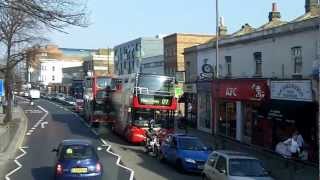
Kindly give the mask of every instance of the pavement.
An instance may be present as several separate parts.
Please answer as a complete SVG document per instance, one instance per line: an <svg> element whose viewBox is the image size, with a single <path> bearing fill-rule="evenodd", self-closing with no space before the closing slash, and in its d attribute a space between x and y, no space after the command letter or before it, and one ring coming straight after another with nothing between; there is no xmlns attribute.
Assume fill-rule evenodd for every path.
<svg viewBox="0 0 320 180"><path fill-rule="evenodd" d="M27 119L23 111L20 107L14 107L13 112L13 120L9 122L6 126L1 126L0 129L0 139L1 139L0 143L1 147L0 156L0 178L4 177L7 170L7 165L12 158L14 158L16 151L21 145L23 141L27 126ZM4 118L4 116L1 116L0 118Z"/></svg>
<svg viewBox="0 0 320 180"><path fill-rule="evenodd" d="M64 139L88 139L97 147L103 147L103 150L97 152L104 169L103 179L118 180L116 179L130 180L132 172L127 169L118 165L118 157L111 153L107 152L108 146L107 142L102 142L99 136L88 125L83 122L81 117L71 111L67 108L61 105L44 100L38 100L33 107L24 101L19 102L25 113L28 119L28 126L23 143L20 147L18 152L16 152L13 160L7 164L6 180L50 180L54 178L54 171L55 155L50 151L54 148Z"/></svg>
<svg viewBox="0 0 320 180"><path fill-rule="evenodd" d="M259 149L256 147L244 145L238 142L226 139L218 136L214 136L208 133L207 133L191 128L188 129L188 134L196 136L200 138L205 144L210 145L215 149L223 149L239 151L248 153L261 160L262 160L267 169L271 172L273 177L277 180L314 180L318 179L318 167L308 164L287 159L283 158L276 154L269 151L266 151ZM177 132L184 132L184 130L178 129Z"/></svg>

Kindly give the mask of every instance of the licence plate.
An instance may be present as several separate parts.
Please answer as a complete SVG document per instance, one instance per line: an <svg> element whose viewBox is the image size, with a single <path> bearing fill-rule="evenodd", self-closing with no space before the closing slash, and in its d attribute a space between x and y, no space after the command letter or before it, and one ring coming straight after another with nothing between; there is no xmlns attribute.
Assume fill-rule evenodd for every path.
<svg viewBox="0 0 320 180"><path fill-rule="evenodd" d="M198 169L202 169L200 170L204 169L204 165L198 165Z"/></svg>
<svg viewBox="0 0 320 180"><path fill-rule="evenodd" d="M75 174L86 173L88 172L88 169L86 168L72 168L71 171L71 173Z"/></svg>

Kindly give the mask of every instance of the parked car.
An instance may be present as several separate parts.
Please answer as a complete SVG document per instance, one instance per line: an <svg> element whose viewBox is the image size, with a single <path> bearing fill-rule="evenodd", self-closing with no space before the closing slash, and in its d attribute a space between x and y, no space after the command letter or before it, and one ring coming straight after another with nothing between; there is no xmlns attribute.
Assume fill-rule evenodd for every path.
<svg viewBox="0 0 320 180"><path fill-rule="evenodd" d="M212 151L212 147L206 146L201 142L199 138L192 136L184 134L169 134L166 138L161 144L160 151L158 156L159 160L168 162L176 165L177 168L182 172L186 171L189 172L202 172L205 163L209 155Z"/></svg>
<svg viewBox="0 0 320 180"><path fill-rule="evenodd" d="M76 101L75 112L80 113L83 111L84 105L84 100L82 99L76 99Z"/></svg>
<svg viewBox="0 0 320 180"><path fill-rule="evenodd" d="M239 152L231 151L214 151L209 157L205 165L202 175L203 180L273 180L269 173L263 166L261 161L247 154Z"/></svg>
<svg viewBox="0 0 320 180"><path fill-rule="evenodd" d="M86 140L73 140L63 140L56 149L51 150L56 153L56 159L54 175L56 180L71 179L101 180L103 173L103 168L98 156L95 148L90 141Z"/></svg>
<svg viewBox="0 0 320 180"><path fill-rule="evenodd" d="M26 91L23 92L23 97L29 97L29 93Z"/></svg>
<svg viewBox="0 0 320 180"><path fill-rule="evenodd" d="M33 99L39 99L41 95L40 90L36 89L31 89L29 90L30 98Z"/></svg>
<svg viewBox="0 0 320 180"><path fill-rule="evenodd" d="M24 91L20 91L18 94L20 95L18 96L23 96L24 95Z"/></svg>
<svg viewBox="0 0 320 180"><path fill-rule="evenodd" d="M75 98L71 96L67 96L66 98L65 96L64 103L66 105L71 106L75 106L76 104L76 99Z"/></svg>
<svg viewBox="0 0 320 180"><path fill-rule="evenodd" d="M54 96L53 100L57 101L58 102L63 103L65 99L65 95L62 93L58 93Z"/></svg>
<svg viewBox="0 0 320 180"><path fill-rule="evenodd" d="M56 95L54 94L50 94L48 95L47 96L48 101L49 100L53 100Z"/></svg>

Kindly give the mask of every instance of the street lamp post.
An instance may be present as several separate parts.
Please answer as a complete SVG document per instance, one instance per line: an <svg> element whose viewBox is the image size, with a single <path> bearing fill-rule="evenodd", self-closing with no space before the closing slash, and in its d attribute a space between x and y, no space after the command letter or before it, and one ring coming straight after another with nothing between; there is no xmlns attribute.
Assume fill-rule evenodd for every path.
<svg viewBox="0 0 320 180"><path fill-rule="evenodd" d="M219 78L219 0L216 0L216 78Z"/></svg>

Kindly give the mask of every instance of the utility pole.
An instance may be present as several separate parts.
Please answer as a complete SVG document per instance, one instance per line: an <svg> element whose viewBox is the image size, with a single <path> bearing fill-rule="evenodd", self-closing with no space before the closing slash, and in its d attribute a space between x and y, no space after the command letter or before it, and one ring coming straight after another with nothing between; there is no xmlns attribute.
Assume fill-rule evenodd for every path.
<svg viewBox="0 0 320 180"><path fill-rule="evenodd" d="M107 63L108 71L108 75L110 75L110 64L109 62L110 58L109 60L110 56L110 48L108 48L108 56Z"/></svg>
<svg viewBox="0 0 320 180"><path fill-rule="evenodd" d="M216 78L219 78L219 62L220 64L219 59L219 0L216 0L216 72L215 70L216 74Z"/></svg>

